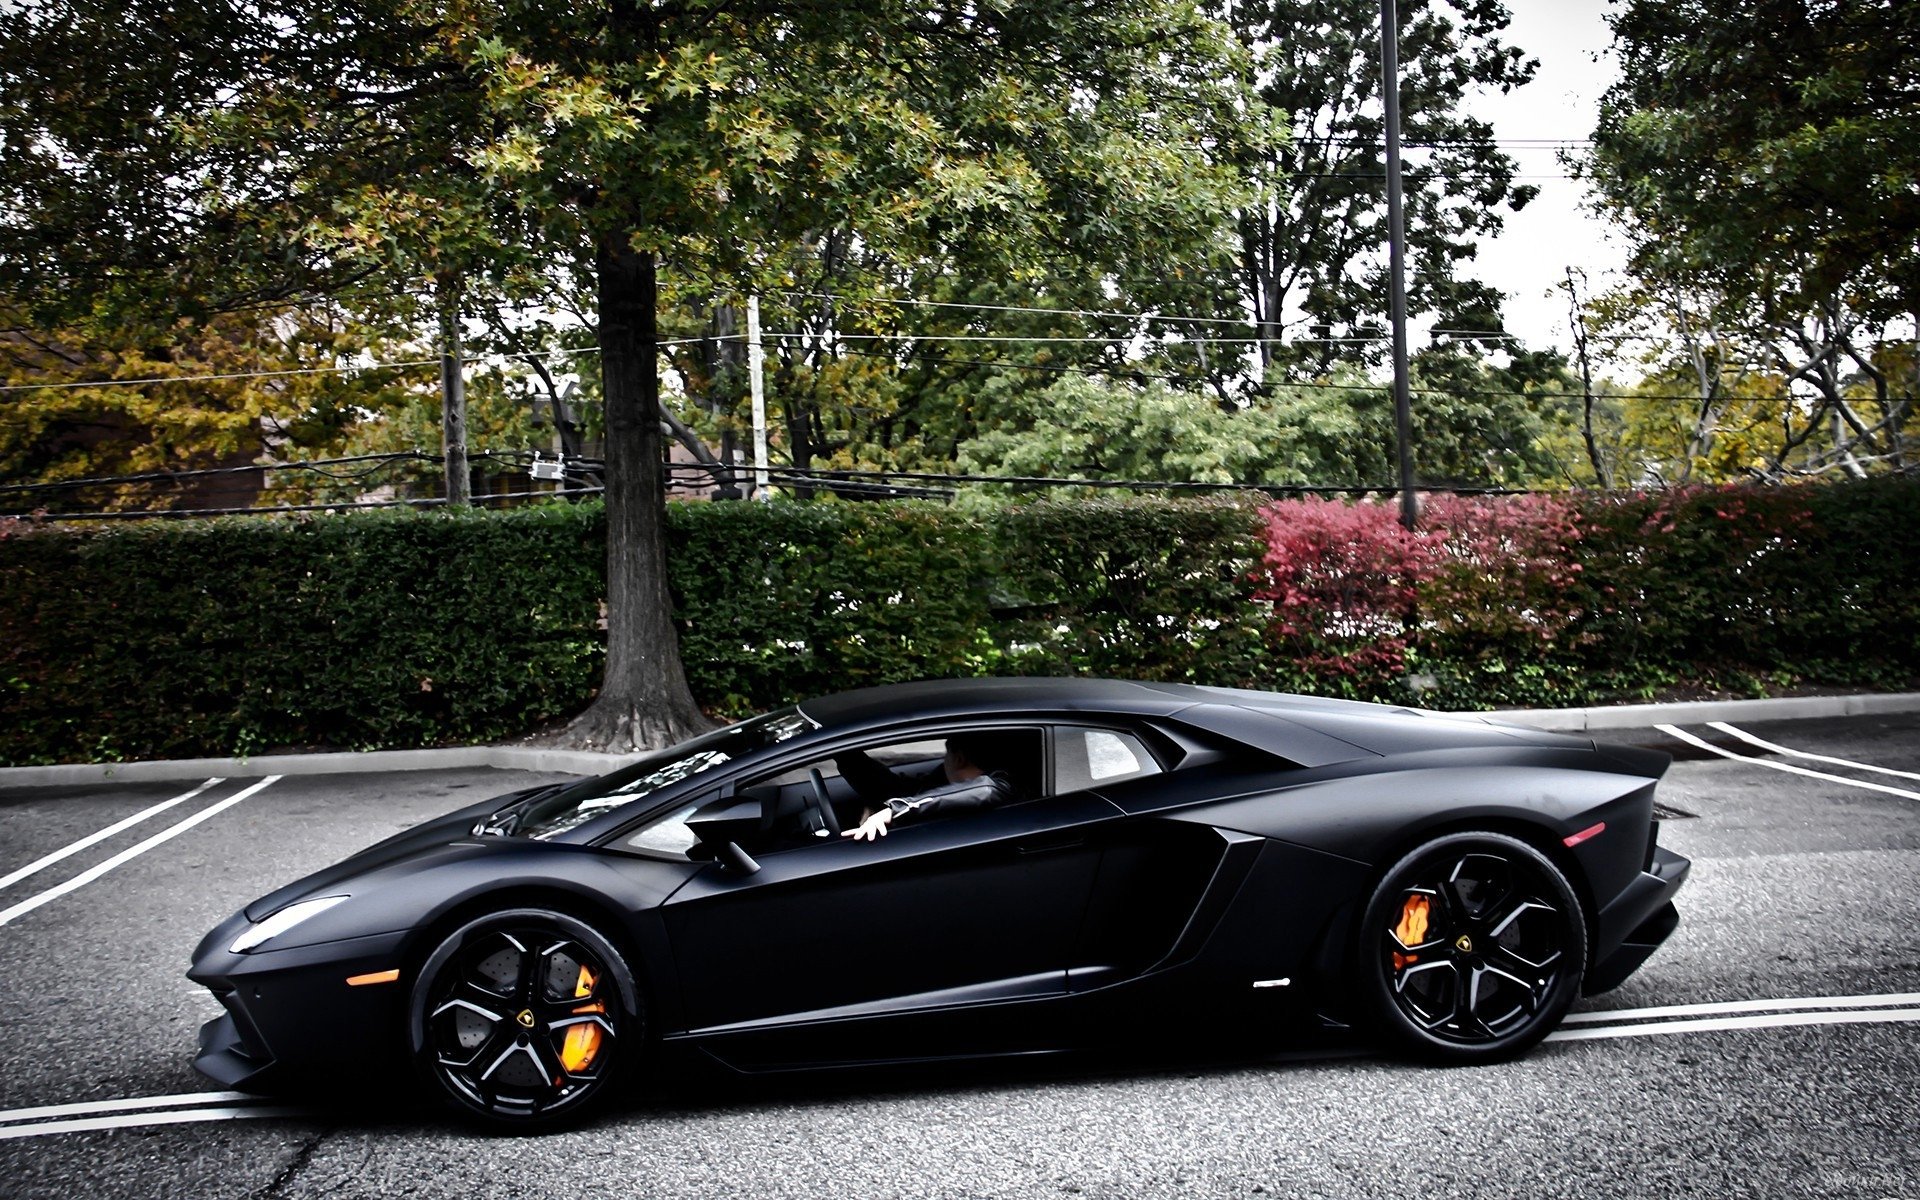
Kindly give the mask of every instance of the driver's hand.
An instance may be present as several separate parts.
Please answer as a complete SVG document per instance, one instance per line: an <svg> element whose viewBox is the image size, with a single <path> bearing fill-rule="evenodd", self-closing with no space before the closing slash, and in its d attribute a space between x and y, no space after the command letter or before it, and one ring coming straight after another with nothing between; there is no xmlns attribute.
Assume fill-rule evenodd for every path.
<svg viewBox="0 0 1920 1200"><path fill-rule="evenodd" d="M865 819L858 827L844 831L842 836L861 840L872 841L887 834L892 817L892 811L888 808L882 808Z"/></svg>

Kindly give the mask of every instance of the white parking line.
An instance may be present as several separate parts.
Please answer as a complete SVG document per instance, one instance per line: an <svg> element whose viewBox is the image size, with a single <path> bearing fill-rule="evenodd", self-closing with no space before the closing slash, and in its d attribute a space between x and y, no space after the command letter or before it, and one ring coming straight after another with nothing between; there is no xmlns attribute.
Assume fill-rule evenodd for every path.
<svg viewBox="0 0 1920 1200"><path fill-rule="evenodd" d="M1658 1035L1676 1033L1804 1026L1897 1022L1920 1022L1920 1008L1901 1008L1848 1012L1813 1012L1707 1018L1635 1025L1564 1028L1548 1035L1547 1041L1569 1041Z"/></svg>
<svg viewBox="0 0 1920 1200"><path fill-rule="evenodd" d="M1715 746L1671 725L1662 724L1655 727L1661 731L1680 740L1717 755L1741 762L1841 784L1900 796L1920 801L1920 792L1865 781L1850 779L1785 763L1774 762L1741 754Z"/></svg>
<svg viewBox="0 0 1920 1200"><path fill-rule="evenodd" d="M154 847L188 830L223 811L243 801L279 780L282 776L275 775L267 777L231 797L206 807L174 825L115 855L63 883L39 893L0 912L0 926L4 926L18 917L79 888Z"/></svg>
<svg viewBox="0 0 1920 1200"><path fill-rule="evenodd" d="M1679 1016L1699 1016L1797 1010L1879 1008L1920 1005L1920 993L1892 994L1720 1002L1634 1009L1589 1011L1569 1014L1562 1020L1566 1025L1608 1023L1645 1020Z"/></svg>
<svg viewBox="0 0 1920 1200"><path fill-rule="evenodd" d="M0 1111L0 1124L58 1117L68 1117L147 1109L175 1108L255 1100L248 1093L222 1091L126 1098L101 1101L69 1103Z"/></svg>
<svg viewBox="0 0 1920 1200"><path fill-rule="evenodd" d="M191 1109L180 1111L141 1113L0 1127L0 1141L50 1134L239 1119L259 1119L310 1116L309 1110L291 1107L258 1106L251 1107Z"/></svg>
<svg viewBox="0 0 1920 1200"><path fill-rule="evenodd" d="M1573 1014L1546 1041L1578 1041L1684 1033L1832 1025L1920 1022L1920 993L1730 1001ZM208 1092L154 1096L0 1110L0 1141L53 1134L228 1120L314 1117L316 1110L270 1103L236 1092ZM1638 1024L1602 1024L1611 1021L1644 1021ZM1306 1060L1327 1057L1313 1053Z"/></svg>
<svg viewBox="0 0 1920 1200"><path fill-rule="evenodd" d="M225 780L216 776L207 780L193 790L147 808L30 863L0 878L1 890L41 870L173 807L195 797Z"/></svg>
<svg viewBox="0 0 1920 1200"><path fill-rule="evenodd" d="M1807 760L1824 762L1856 769L1911 779L1920 780L1920 773L1906 771L1783 747L1745 732L1727 722L1708 722L1711 727L1732 735L1751 744L1773 752Z"/></svg>

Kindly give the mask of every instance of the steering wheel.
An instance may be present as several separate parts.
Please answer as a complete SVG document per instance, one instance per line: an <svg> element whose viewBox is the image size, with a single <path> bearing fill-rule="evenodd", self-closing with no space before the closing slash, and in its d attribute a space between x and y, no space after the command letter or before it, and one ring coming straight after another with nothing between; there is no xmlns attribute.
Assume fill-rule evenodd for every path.
<svg viewBox="0 0 1920 1200"><path fill-rule="evenodd" d="M818 768L809 768L812 793L811 802L823 825L831 836L837 837L842 834L842 828L830 799L823 775Z"/></svg>

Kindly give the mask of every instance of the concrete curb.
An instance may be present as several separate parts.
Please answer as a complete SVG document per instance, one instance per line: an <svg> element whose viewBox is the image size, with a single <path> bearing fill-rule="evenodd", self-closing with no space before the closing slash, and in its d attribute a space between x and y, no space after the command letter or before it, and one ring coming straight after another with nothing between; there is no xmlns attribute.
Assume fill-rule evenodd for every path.
<svg viewBox="0 0 1920 1200"><path fill-rule="evenodd" d="M533 747L473 746L437 749L283 755L0 768L0 789L81 785L106 782L169 782L210 777L257 778L269 775L315 775L483 767L590 775L606 774L631 760L631 756ZM1538 729L1575 732L1599 729L1649 728L1658 724L1697 724L1709 721L1760 722L1920 711L1920 692L1753 700L1685 702L1552 710L1503 710L1473 714Z"/></svg>
<svg viewBox="0 0 1920 1200"><path fill-rule="evenodd" d="M1676 702L1553 710L1499 710L1482 714L1493 719L1544 730L1577 731L1600 729L1647 728L1660 724L1697 724L1711 721L1754 722L1825 718L1920 711L1920 692L1726 701Z"/></svg>
<svg viewBox="0 0 1920 1200"><path fill-rule="evenodd" d="M629 755L525 747L475 746L433 749L276 755L242 758L216 758L0 768L0 788L81 785L105 782L165 782L212 777L235 779L282 775L309 775L386 772L481 767L590 775L604 774L631 760Z"/></svg>

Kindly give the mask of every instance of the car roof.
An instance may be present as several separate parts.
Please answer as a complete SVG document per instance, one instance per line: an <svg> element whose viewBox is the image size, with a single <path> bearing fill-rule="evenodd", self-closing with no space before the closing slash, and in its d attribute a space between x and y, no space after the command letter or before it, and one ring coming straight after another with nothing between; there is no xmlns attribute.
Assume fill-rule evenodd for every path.
<svg viewBox="0 0 1920 1200"><path fill-rule="evenodd" d="M1167 715L1197 704L1233 704L1256 709L1362 713L1376 717L1395 710L1380 705L1291 694L1160 682L1077 677L993 677L918 681L865 688L803 701L798 708L822 729L845 728L879 720L921 715L1007 714L1034 710L1096 711Z"/></svg>
<svg viewBox="0 0 1920 1200"><path fill-rule="evenodd" d="M929 680L864 688L803 701L798 708L823 729L862 725L873 721L919 715L1005 714L1043 709L1167 713L1194 703L1198 697L1174 698L1150 685L1130 681L1083 678L1002 677Z"/></svg>
<svg viewBox="0 0 1920 1200"><path fill-rule="evenodd" d="M1077 712L1170 717L1310 766L1342 761L1359 754L1394 754L1426 749L1524 744L1592 749L1586 739L1506 725L1477 714L1442 713L1406 707L1286 693L1173 683L1092 678L1006 677L922 681L866 688L805 701L798 708L825 734L851 732L864 726L893 724L904 719L946 719Z"/></svg>

